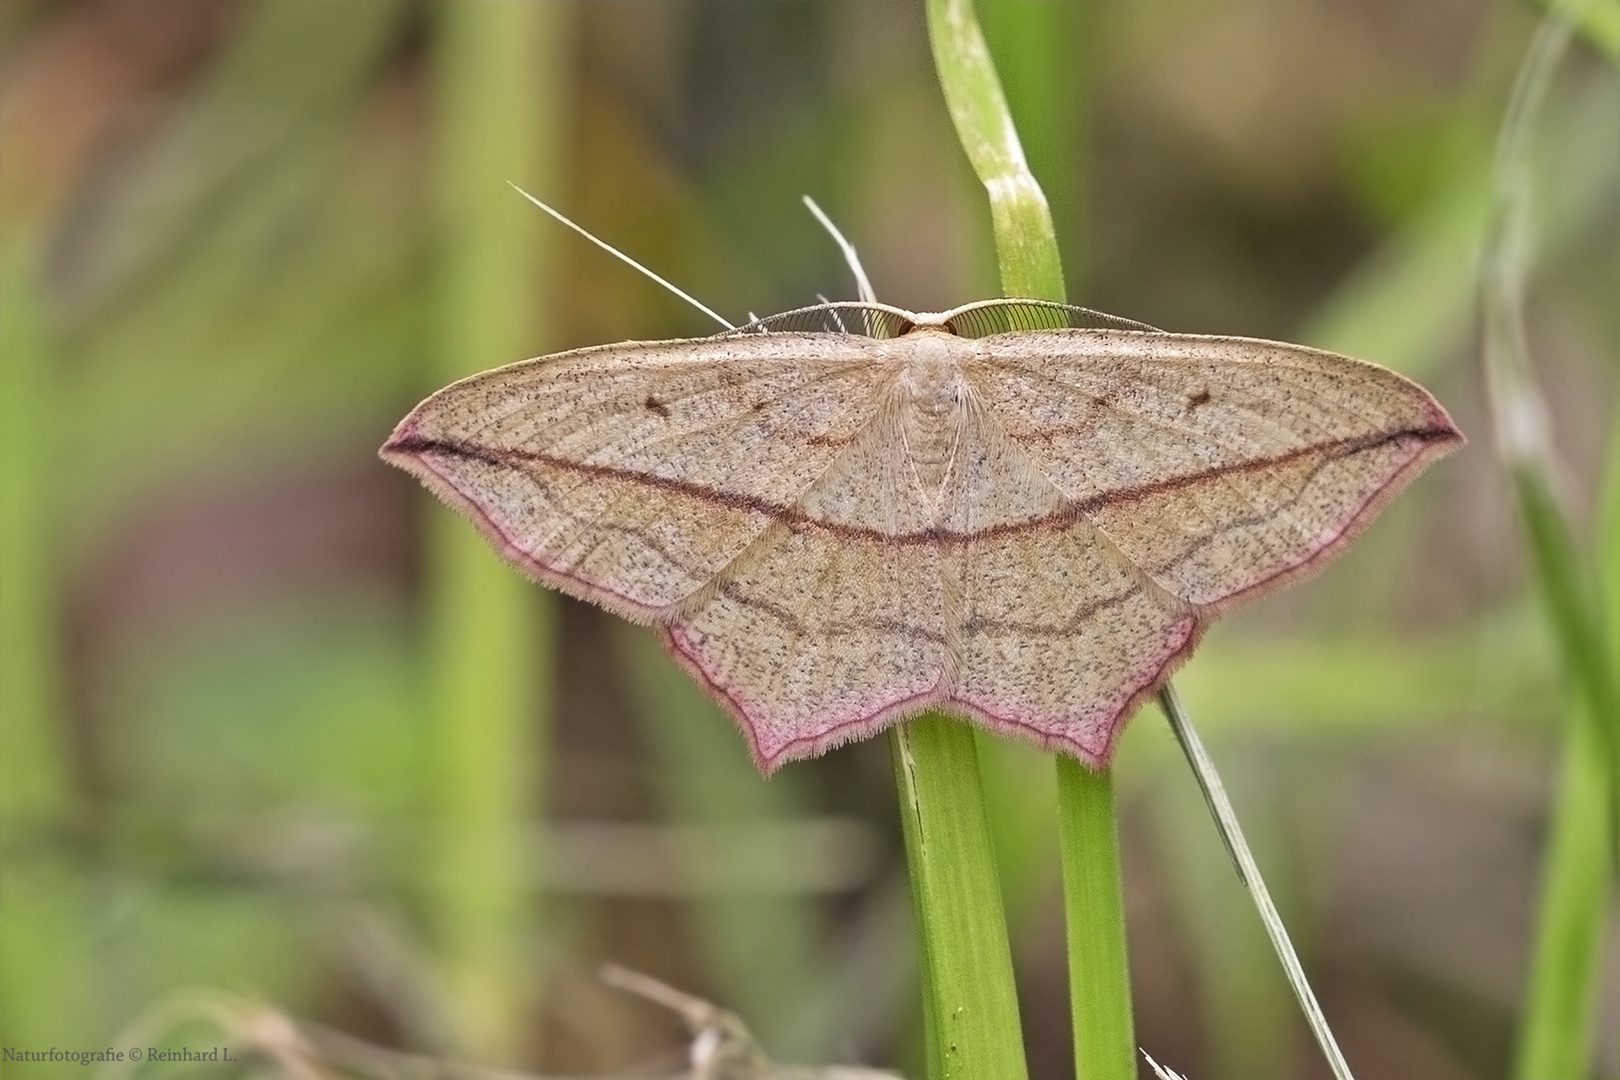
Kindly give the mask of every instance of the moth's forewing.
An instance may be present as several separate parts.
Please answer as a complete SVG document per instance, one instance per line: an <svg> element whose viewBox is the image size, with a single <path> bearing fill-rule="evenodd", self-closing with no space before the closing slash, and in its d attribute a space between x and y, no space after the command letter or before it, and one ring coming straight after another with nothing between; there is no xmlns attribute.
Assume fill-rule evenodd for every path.
<svg viewBox="0 0 1620 1080"><path fill-rule="evenodd" d="M1096 325L1096 312L1022 300L924 316L872 304L819 305L707 339L615 345L560 354L478 375L433 395L402 422L382 452L478 524L502 555L532 577L634 619L659 623L673 653L739 721L762 769L817 752L925 708L942 707L1103 767L1127 716L1190 653L1203 629L1220 611L1322 566L1425 466L1463 441L1443 409L1418 385L1376 366L1295 345L1129 329L1017 329L1033 325Z"/></svg>

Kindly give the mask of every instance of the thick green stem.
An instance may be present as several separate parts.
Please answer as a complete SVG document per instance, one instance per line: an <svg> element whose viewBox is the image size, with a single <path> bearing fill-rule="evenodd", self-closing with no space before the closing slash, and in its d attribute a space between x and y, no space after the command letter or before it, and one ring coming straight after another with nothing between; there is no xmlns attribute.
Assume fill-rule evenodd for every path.
<svg viewBox="0 0 1620 1080"><path fill-rule="evenodd" d="M1064 901L1068 941L1071 1006L1077 1076L1090 1080L1130 1080L1136 1076L1134 1030L1130 994L1113 783L1109 772L1093 772L1068 757L1057 758Z"/></svg>
<svg viewBox="0 0 1620 1080"><path fill-rule="evenodd" d="M452 1037L462 1051L485 1060L513 1062L519 1054L536 979L528 949L527 880L533 872L532 825L543 767L550 602L499 561L466 522L437 512L432 535L435 706L443 777L436 918L442 949ZM457 377L543 351L535 299L544 295L540 222L506 184L510 181L550 190L558 166L565 6L456 0L441 7L438 88L442 349L439 377Z"/></svg>
<svg viewBox="0 0 1620 1080"><path fill-rule="evenodd" d="M1027 1074L999 881L982 797L974 739L966 725L933 713L891 729L891 745L919 936L929 1077L935 1080L1018 1080Z"/></svg>
<svg viewBox="0 0 1620 1080"><path fill-rule="evenodd" d="M1058 764L1059 829L1063 850L1065 904L1077 1073L1088 1080L1136 1076L1136 1064L1117 837L1111 780L1061 758ZM990 198L1004 295L1064 300L1066 296L1062 268L1046 198L1029 169L1008 106L969 0L928 0L929 30L940 80L960 140Z"/></svg>

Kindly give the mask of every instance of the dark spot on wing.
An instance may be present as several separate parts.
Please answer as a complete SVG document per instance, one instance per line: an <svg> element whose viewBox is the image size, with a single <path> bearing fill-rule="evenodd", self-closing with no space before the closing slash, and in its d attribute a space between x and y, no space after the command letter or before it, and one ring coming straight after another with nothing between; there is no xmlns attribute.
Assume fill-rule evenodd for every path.
<svg viewBox="0 0 1620 1080"><path fill-rule="evenodd" d="M1199 407L1208 403L1212 400L1212 393L1206 388L1201 387L1188 397L1185 408L1186 413L1190 413Z"/></svg>
<svg viewBox="0 0 1620 1080"><path fill-rule="evenodd" d="M669 408L664 404L653 396L649 395L645 400L644 405L647 410L654 413L659 416L667 418L670 414Z"/></svg>

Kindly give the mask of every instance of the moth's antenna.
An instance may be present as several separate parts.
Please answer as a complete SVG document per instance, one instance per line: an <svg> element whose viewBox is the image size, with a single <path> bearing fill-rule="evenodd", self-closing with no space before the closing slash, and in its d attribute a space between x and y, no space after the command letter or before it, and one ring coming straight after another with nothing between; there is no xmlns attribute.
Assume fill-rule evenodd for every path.
<svg viewBox="0 0 1620 1080"><path fill-rule="evenodd" d="M629 256L598 238L519 186L509 181L509 185L543 211L609 253L620 259L717 321L728 330L736 330L735 325L675 285Z"/></svg>
<svg viewBox="0 0 1620 1080"><path fill-rule="evenodd" d="M856 279L859 297L863 301L869 303L877 303L875 293L858 257L856 250L810 196L806 195L801 197L805 204L818 221L830 234L842 250L848 264Z"/></svg>
<svg viewBox="0 0 1620 1080"><path fill-rule="evenodd" d="M817 297L823 305L827 305L829 309L827 313L831 318L841 333L849 333L839 312L836 307L832 307L832 302L824 294L816 293Z"/></svg>

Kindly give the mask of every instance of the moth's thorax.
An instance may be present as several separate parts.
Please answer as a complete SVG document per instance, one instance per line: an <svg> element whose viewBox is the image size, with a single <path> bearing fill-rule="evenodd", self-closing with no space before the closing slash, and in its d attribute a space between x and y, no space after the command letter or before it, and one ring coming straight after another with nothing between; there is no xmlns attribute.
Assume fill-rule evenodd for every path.
<svg viewBox="0 0 1620 1080"><path fill-rule="evenodd" d="M947 412L958 395L961 357L967 342L947 332L928 329L913 332L900 339L909 352L901 376L902 388L908 399L920 408L935 412Z"/></svg>
<svg viewBox="0 0 1620 1080"><path fill-rule="evenodd" d="M959 365L968 343L947 332L923 328L901 339L912 349L900 378L901 422L906 452L924 496L936 501L950 474L956 432L960 426L966 395Z"/></svg>

